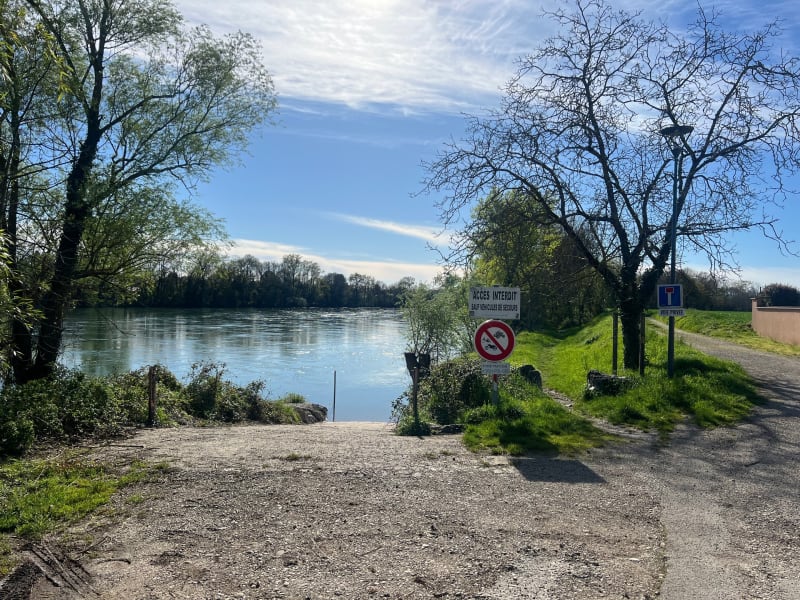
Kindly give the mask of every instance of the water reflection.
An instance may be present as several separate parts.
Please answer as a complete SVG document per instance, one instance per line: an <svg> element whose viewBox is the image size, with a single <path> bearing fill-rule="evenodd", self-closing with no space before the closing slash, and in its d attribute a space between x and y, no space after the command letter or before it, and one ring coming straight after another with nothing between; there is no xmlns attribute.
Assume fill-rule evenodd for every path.
<svg viewBox="0 0 800 600"><path fill-rule="evenodd" d="M409 381L402 355L405 347L404 324L398 311L375 309L337 310L247 310L88 309L71 312L66 321L64 364L98 375L122 372L157 363L165 365L180 378L185 378L193 363L203 360L226 363L226 378L240 384L263 379L273 398L294 391L332 409L334 370L336 374L336 420L388 420L392 400L400 395Z"/></svg>

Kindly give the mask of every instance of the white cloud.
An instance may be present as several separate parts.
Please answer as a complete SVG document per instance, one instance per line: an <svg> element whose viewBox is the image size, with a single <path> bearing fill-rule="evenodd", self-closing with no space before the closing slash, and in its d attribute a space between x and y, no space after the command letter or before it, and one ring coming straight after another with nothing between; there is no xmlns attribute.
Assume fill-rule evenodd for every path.
<svg viewBox="0 0 800 600"><path fill-rule="evenodd" d="M791 285L800 289L800 266L796 267L784 266L763 266L743 265L735 272L727 272L723 274L729 282L733 282L740 281L750 283L757 287L762 287L774 283L786 284ZM700 273L704 273L708 272L708 264L688 262L682 266Z"/></svg>
<svg viewBox="0 0 800 600"><path fill-rule="evenodd" d="M420 0L274 0L267 2L232 0L223 3L206 0L178 0L177 5L190 23L206 23L219 32L242 29L255 35L263 44L266 63L274 77L279 94L289 98L339 103L362 108L375 103L394 105L409 111L462 111L497 97L499 88L513 73L515 59L523 50L519 42L529 41L539 7L529 3L510 0L463 0L459 2L432 2Z"/></svg>
<svg viewBox="0 0 800 600"><path fill-rule="evenodd" d="M241 29L252 33L263 45L266 64L273 75L280 97L298 100L330 102L366 109L377 104L394 106L408 112L471 112L475 107L495 106L501 88L514 73L516 59L533 50L554 31L555 23L542 12L575 8L562 0L461 0L449 2L422 0L272 0L264 2L249 0L179 0L175 2L190 24L207 23L219 34ZM718 0L713 7L721 9L723 23L751 30L780 14L789 28L797 24L800 3L783 0ZM648 0L619 0L615 6L640 13L644 19L667 19L672 28L684 28L697 18L697 0L669 0L655 4ZM791 35L786 35L785 42L794 45Z"/></svg>
<svg viewBox="0 0 800 600"><path fill-rule="evenodd" d="M439 227L432 227L400 223L364 217L332 213L331 216L336 219L342 221L365 227L394 233L400 235L421 239L435 245L446 245L448 240Z"/></svg>
<svg viewBox="0 0 800 600"><path fill-rule="evenodd" d="M764 267L744 266L741 270L740 275L743 280L751 282L756 285L762 287L774 283L788 284L800 289L800 267L796 268L786 267Z"/></svg>
<svg viewBox="0 0 800 600"><path fill-rule="evenodd" d="M233 257L240 257L246 255L252 255L262 261L280 262L285 255L296 254L319 265L324 273L340 273L347 276L357 273L373 277L378 281L388 284L394 283L405 277L412 277L419 282L430 282L443 270L441 266L430 263L418 263L357 259L349 259L318 255L302 247L279 243L242 239L235 239L227 255Z"/></svg>

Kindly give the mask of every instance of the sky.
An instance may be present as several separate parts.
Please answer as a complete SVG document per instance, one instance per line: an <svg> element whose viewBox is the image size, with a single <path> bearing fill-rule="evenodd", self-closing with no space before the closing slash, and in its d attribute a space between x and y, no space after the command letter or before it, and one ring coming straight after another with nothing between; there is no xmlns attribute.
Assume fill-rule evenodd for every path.
<svg viewBox="0 0 800 600"><path fill-rule="evenodd" d="M297 254L320 265L323 273L366 274L389 285L408 275L425 283L442 271L441 252L446 252L449 231L443 232L434 203L441 197L421 193L426 172L422 163L433 160L446 142L462 138L466 115L499 107L502 86L514 73L517 60L553 32L551 23L541 13L565 3L551 0L175 0L189 24L206 24L219 35L239 29L253 34L263 45L264 61L273 78L280 106L274 123L253 133L248 153L235 166L214 172L209 182L199 185L192 200L222 219L234 244L230 256L254 255L262 260L279 261L287 254ZM784 31L780 43L795 55L800 55L800 4L794 0L699 0L704 9L719 9L726 29L749 30L781 15ZM800 287L800 257L782 255L775 243L752 232L730 238L738 251L741 279L759 285L780 282ZM663 19L674 28L686 27L696 16L697 0L619 0L614 7L641 11L644 18ZM800 202L792 198L776 215L787 238L800 240ZM703 258L679 253L679 264L700 271L709 270Z"/></svg>

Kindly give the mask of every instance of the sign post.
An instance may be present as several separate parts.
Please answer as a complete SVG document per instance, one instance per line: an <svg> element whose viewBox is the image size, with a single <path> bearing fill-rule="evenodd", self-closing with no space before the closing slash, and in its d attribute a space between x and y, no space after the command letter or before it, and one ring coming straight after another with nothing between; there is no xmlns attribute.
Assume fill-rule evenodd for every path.
<svg viewBox="0 0 800 600"><path fill-rule="evenodd" d="M520 303L521 293L518 287L508 287L492 286L490 287L474 287L470 288L468 300L469 316L474 318L507 319L520 319Z"/></svg>

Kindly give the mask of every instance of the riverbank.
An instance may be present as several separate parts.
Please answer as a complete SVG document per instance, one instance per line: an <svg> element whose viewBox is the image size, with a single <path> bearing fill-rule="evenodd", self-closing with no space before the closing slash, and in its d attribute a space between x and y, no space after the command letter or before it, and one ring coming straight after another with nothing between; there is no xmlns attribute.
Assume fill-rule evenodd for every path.
<svg viewBox="0 0 800 600"><path fill-rule="evenodd" d="M659 587L664 563L664 535L658 520L657 500L643 484L602 473L587 461L544 457L517 459L477 455L465 450L459 436L395 437L389 424L342 422L302 426L239 426L230 428L143 430L126 443L95 448L90 456L122 466L141 460L171 465L154 479L128 489L115 500L113 514L93 519L68 536L77 541L69 554L79 558L85 582L57 589L41 578L32 598L434 598L524 598L548 589L560 597L595 598L625 594L632 598L653 598ZM623 468L610 451L603 462ZM58 578L58 565L51 565L52 574Z"/></svg>
<svg viewBox="0 0 800 600"><path fill-rule="evenodd" d="M650 434L628 434L623 441L571 459L540 455L511 459L467 452L459 436L397 437L388 424L339 422L302 426L248 426L143 430L127 442L88 448L86 456L122 469L139 461L162 466L157 477L129 488L115 498L112 508L60 537L41 541L38 563L61 587L40 575L32 599L117 598L248 598L403 598L542 599L623 597L653 600L759 598L794 600L800 587L800 476L795 463L800 440L800 360L750 351L721 341L680 333L681 338L707 352L742 364L755 379L764 401L739 426L701 429L682 422L667 442Z"/></svg>

